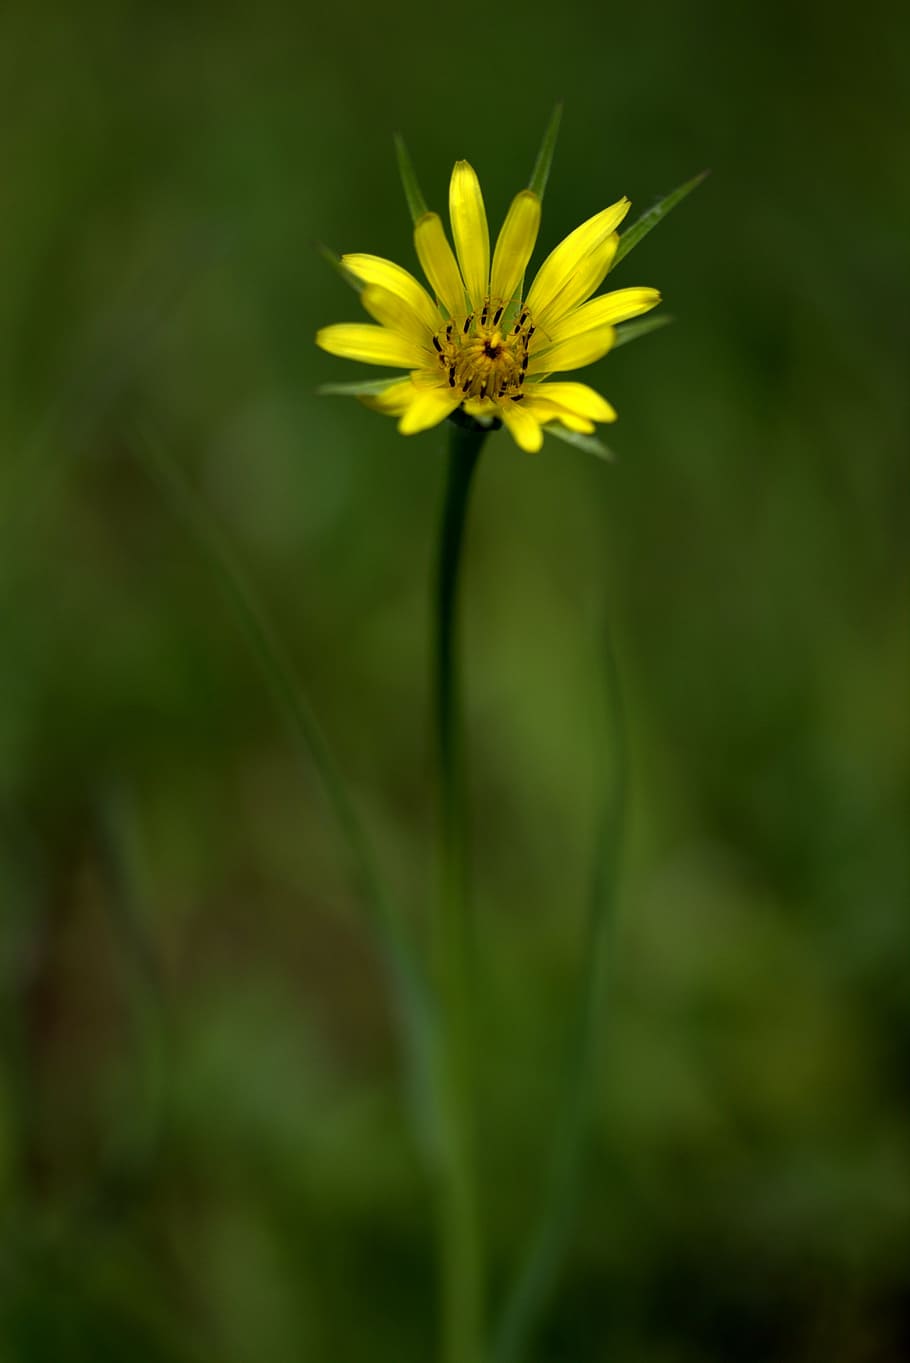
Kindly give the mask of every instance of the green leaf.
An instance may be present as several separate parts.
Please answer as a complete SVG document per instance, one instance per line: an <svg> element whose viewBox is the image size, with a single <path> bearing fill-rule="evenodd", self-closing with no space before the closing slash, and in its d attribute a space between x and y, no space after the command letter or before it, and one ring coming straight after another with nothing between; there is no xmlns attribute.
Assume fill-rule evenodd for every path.
<svg viewBox="0 0 910 1363"><path fill-rule="evenodd" d="M701 184L710 172L705 170L673 191L648 210L628 229L621 236L612 268L615 269L620 262L668 213Z"/></svg>
<svg viewBox="0 0 910 1363"><path fill-rule="evenodd" d="M428 211L427 205L419 185L415 169L405 143L400 134L396 134L394 138L399 171L412 220L415 222Z"/></svg>
<svg viewBox="0 0 910 1363"><path fill-rule="evenodd" d="M615 457L614 453L596 437L577 432L571 431L557 423L552 423L544 428L546 436L554 436L575 447L606 461L613 461Z"/></svg>
<svg viewBox="0 0 910 1363"><path fill-rule="evenodd" d="M534 166L528 187L542 199L547 185L562 115L563 107L561 103L557 103L546 129Z"/></svg>
<svg viewBox="0 0 910 1363"><path fill-rule="evenodd" d="M645 335L662 328L673 322L674 318L668 314L660 314L655 316L617 325L613 350Z"/></svg>
<svg viewBox="0 0 910 1363"><path fill-rule="evenodd" d="M317 243L317 249L325 261L358 293L362 292L365 286L363 281L346 268L340 256L322 243Z"/></svg>
<svg viewBox="0 0 910 1363"><path fill-rule="evenodd" d="M316 391L320 395L365 396L380 394L386 390L390 384L399 381L404 375L400 374L374 380L350 381L335 383L327 383L319 386Z"/></svg>

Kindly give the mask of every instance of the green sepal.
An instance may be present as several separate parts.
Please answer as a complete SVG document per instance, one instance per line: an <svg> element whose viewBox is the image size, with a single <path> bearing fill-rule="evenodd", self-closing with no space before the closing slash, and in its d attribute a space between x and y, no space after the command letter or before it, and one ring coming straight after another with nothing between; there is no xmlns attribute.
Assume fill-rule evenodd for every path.
<svg viewBox="0 0 910 1363"><path fill-rule="evenodd" d="M705 170L673 191L644 213L631 227L621 234L618 248L611 268L615 269L620 262L668 213L701 184L710 172Z"/></svg>
<svg viewBox="0 0 910 1363"><path fill-rule="evenodd" d="M614 350L622 345L638 339L645 335L662 328L673 322L674 318L668 314L660 314L655 316L620 324L615 328L615 339L612 349Z"/></svg>
<svg viewBox="0 0 910 1363"><path fill-rule="evenodd" d="M559 130L563 108L561 103L556 104L544 134L528 186L542 201L548 180Z"/></svg>
<svg viewBox="0 0 910 1363"><path fill-rule="evenodd" d="M428 212L428 207L420 188L414 166L404 140L400 134L396 134L394 140L399 171L410 214L414 223L421 217Z"/></svg>
<svg viewBox="0 0 910 1363"><path fill-rule="evenodd" d="M364 281L360 279L345 266L341 257L335 252L320 242L317 247L324 260L358 293L362 292L365 286Z"/></svg>
<svg viewBox="0 0 910 1363"><path fill-rule="evenodd" d="M363 396L373 396L383 393L393 383L397 382L406 377L405 373L372 380L350 381L321 384L316 391L318 395Z"/></svg>
<svg viewBox="0 0 910 1363"><path fill-rule="evenodd" d="M602 442L598 438L578 432L573 431L555 422L544 427L544 435L549 436L554 436L566 443L606 461L613 461L615 457L614 453Z"/></svg>

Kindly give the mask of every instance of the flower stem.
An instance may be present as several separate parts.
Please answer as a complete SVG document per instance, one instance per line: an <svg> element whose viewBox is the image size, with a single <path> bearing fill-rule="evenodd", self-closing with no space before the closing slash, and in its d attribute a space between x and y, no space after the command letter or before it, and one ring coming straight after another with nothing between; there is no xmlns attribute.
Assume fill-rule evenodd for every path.
<svg viewBox="0 0 910 1363"><path fill-rule="evenodd" d="M467 860L459 673L457 650L457 598L462 542L472 478L487 431L472 423L451 425L448 478L440 535L436 590L435 713L439 790L439 895L433 942L440 1004L440 1033L437 1047L443 1140L440 1174L439 1207L442 1265L442 1363L483 1363L483 1268L475 1161L473 1044L471 1032L474 1009L471 934L467 887Z"/></svg>

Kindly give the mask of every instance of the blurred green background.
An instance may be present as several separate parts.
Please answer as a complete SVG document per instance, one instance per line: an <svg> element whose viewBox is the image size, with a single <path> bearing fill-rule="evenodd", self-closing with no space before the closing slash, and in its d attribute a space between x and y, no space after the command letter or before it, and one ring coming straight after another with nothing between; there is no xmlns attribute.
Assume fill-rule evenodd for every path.
<svg viewBox="0 0 910 1363"><path fill-rule="evenodd" d="M239 1363L427 1361L436 1347L433 1223L419 1151L406 1121L392 1008L313 770L296 753L217 580L173 504L134 457L141 431L184 470L243 562L297 665L416 934L423 936L432 886L432 776L427 698L428 601L445 432L401 439L390 421L315 388L368 373L314 349L318 326L359 316L356 299L316 254L316 241L415 264L390 135L405 133L430 202L443 207L452 161L467 156L479 171L494 225L524 182L555 100L567 105L544 214L541 251L623 192L637 211L707 165L714 174L617 272L615 283L659 286L676 324L608 357L588 374L619 408L611 467L553 441L523 457L503 434L488 442L472 506L464 607L485 1064L483 1174L493 1293L500 1293L527 1235L559 1097L558 1067L577 974L595 792L609 754L593 744L599 621L609 607L628 713L632 799L587 1186L570 1255L532 1356L541 1363L894 1363L910 1357L910 851L910 621L908 615L910 216L906 7L880 0L838 13L822 3L597 5L591 0L483 8L114 3L7 3L0 19L0 1004L0 1363Z"/></svg>

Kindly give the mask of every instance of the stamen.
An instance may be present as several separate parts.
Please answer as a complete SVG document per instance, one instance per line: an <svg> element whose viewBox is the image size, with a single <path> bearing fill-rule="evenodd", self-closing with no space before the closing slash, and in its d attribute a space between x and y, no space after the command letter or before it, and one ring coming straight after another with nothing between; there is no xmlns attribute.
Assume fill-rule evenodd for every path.
<svg viewBox="0 0 910 1363"><path fill-rule="evenodd" d="M534 332L529 309L521 305L515 325L505 332L499 329L509 306L502 299L486 297L481 307L464 317L456 316L443 323L444 328L432 338L449 390L457 393L461 402L501 402L521 399L524 395L521 390L529 365L529 340Z"/></svg>

